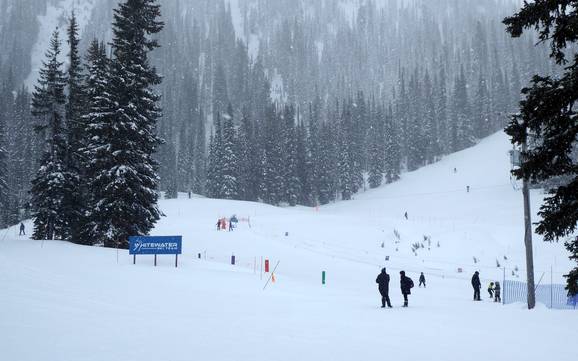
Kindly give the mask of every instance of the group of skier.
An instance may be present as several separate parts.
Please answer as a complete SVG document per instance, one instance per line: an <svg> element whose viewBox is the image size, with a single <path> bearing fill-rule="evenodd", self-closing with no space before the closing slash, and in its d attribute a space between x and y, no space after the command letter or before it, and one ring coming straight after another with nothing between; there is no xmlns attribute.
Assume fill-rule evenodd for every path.
<svg viewBox="0 0 578 361"><path fill-rule="evenodd" d="M218 220L216 225L217 227L217 231L224 230L228 230L229 232L233 231L236 226L238 222L238 220L236 216L232 216L232 217L228 219L224 217L219 219Z"/></svg>
<svg viewBox="0 0 578 361"><path fill-rule="evenodd" d="M490 282L488 287L488 291L490 298L494 300L494 302L501 302L501 288L500 283L496 281L497 282ZM474 290L474 301L481 301L481 282L479 277L479 273L477 270L472 277L471 283Z"/></svg>
<svg viewBox="0 0 578 361"><path fill-rule="evenodd" d="M386 268L383 268L377 277L376 282L378 285L378 289L381 295L382 304L382 308L388 307L389 308L393 308L392 307L389 295L389 291L390 275L386 272ZM411 295L411 290L414 286L413 280L405 274L405 271L400 271L400 286L404 301L403 307L408 307L408 296ZM501 302L501 287L499 282L491 282L488 287L489 298L494 300L494 302ZM481 301L481 283L478 270L476 271L472 277L471 283L474 290L474 301ZM426 287L426 281L424 273L422 271L419 278L419 287Z"/></svg>
<svg viewBox="0 0 578 361"><path fill-rule="evenodd" d="M387 308L392 308L391 302L389 296L389 291L390 275L386 272L386 268L383 268L380 274L377 276L376 281L380 293L382 297L382 308L389 307ZM406 276L405 271L400 271L400 284L401 292L404 298L404 303L403 307L408 307L408 297L411 293L411 290L414 286L413 280L409 277ZM425 286L425 277L422 272L420 279L420 288L423 281L424 288Z"/></svg>

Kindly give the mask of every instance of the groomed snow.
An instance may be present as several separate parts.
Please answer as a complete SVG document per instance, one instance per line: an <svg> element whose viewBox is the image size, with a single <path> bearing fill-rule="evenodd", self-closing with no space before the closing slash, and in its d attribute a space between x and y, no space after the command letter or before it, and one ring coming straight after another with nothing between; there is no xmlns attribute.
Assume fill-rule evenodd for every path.
<svg viewBox="0 0 578 361"><path fill-rule="evenodd" d="M503 272L494 265L497 257L507 268L508 278L517 265L520 279L524 278L521 193L511 187L508 171L508 142L504 134L496 134L473 148L448 157L434 165L405 175L400 182L358 195L355 200L318 208L279 208L253 203L196 198L161 201L165 215L153 233L159 235L183 234L184 250L177 270L172 256L159 256L159 267L153 267L153 257L140 256L135 267L126 251L84 247L56 241L32 241L18 236L16 227L0 232L0 360L114 361L201 360L355 360L372 359L419 360L575 360L575 354L569 344L578 338L578 313L571 311L551 311L540 305L531 313L521 304L504 306L488 301L474 304L469 280L474 269L480 270L484 288L489 280L501 280ZM554 280L559 283L570 265L562 244L547 244L535 239L537 277L554 266ZM409 309L400 308L399 270L404 268L416 283L421 270L428 279L428 289L414 288ZM392 278L390 292L394 308L382 311L375 281L381 266L387 266ZM216 232L216 218L235 214L240 218L250 218L251 228L243 221L235 232ZM259 279L260 256L279 264L275 282L262 291L267 278ZM432 236L432 247L419 250L416 257L410 249L412 243L423 239L423 234ZM393 228L401 234L400 244L394 244ZM327 285L321 286L321 273L327 271ZM238 258L235 266L228 265L232 253ZM542 195L533 192L534 209Z"/></svg>

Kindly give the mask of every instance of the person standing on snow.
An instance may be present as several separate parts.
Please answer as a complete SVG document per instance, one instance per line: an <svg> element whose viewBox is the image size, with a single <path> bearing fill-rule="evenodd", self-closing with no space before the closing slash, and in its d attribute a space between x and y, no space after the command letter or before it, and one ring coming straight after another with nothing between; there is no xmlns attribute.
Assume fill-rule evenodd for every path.
<svg viewBox="0 0 578 361"><path fill-rule="evenodd" d="M22 236L22 235L26 235L25 230L25 226L23 222L21 222L20 227L20 231L19 235Z"/></svg>
<svg viewBox="0 0 578 361"><path fill-rule="evenodd" d="M501 302L501 287L499 282L496 282L494 290L494 302Z"/></svg>
<svg viewBox="0 0 578 361"><path fill-rule="evenodd" d="M488 292L490 296L490 299L493 299L494 297L494 283L492 282L491 281L488 287Z"/></svg>
<svg viewBox="0 0 578 361"><path fill-rule="evenodd" d="M471 283L474 289L474 301L481 301L480 291L481 287L481 283L479 277L479 273L477 270L472 277Z"/></svg>
<svg viewBox="0 0 578 361"><path fill-rule="evenodd" d="M389 274L386 273L386 268L383 268L380 274L376 277L376 282L379 286L378 287L380 293L382 297L382 308L385 308L387 303L387 307L392 308L389 296L389 286L390 278Z"/></svg>
<svg viewBox="0 0 578 361"><path fill-rule="evenodd" d="M410 278L406 276L404 271L400 271L400 281L401 291L404 297L404 303L403 307L408 307L408 297L411 293L411 288L415 287L413 282Z"/></svg>
<svg viewBox="0 0 578 361"><path fill-rule="evenodd" d="M407 210L404 215L405 219L408 220L408 215Z"/></svg>
<svg viewBox="0 0 578 361"><path fill-rule="evenodd" d="M422 283L425 289L426 286L426 280L424 275L422 271L421 274L419 278L419 287L423 286L422 285Z"/></svg>

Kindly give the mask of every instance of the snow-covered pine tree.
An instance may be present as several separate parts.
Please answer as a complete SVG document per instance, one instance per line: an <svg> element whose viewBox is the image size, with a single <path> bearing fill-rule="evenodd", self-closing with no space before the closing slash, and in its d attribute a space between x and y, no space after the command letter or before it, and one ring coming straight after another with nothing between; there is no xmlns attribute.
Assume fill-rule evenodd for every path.
<svg viewBox="0 0 578 361"><path fill-rule="evenodd" d="M432 82L428 72L426 71L424 80L423 101L423 124L424 158L426 164L431 164L436 160L436 156L439 154L438 143L438 130L437 115L435 114L434 91Z"/></svg>
<svg viewBox="0 0 578 361"><path fill-rule="evenodd" d="M451 148L450 141L450 120L448 116L448 111L447 107L448 103L447 94L446 73L444 67L442 66L439 71L439 75L436 79L435 101L435 113L437 117L438 131L437 148L439 149L438 156L440 155L449 153Z"/></svg>
<svg viewBox="0 0 578 361"><path fill-rule="evenodd" d="M205 117L203 109L198 109L198 122L195 135L193 163L194 169L192 184L192 191L197 194L205 194L206 189L205 188L207 176L206 136Z"/></svg>
<svg viewBox="0 0 578 361"><path fill-rule="evenodd" d="M14 113L14 101L12 93L12 76L7 80L0 80L0 227L2 227L9 224L9 221L11 209L10 204L11 198L8 192L9 187L8 180L10 177L8 163L10 162L9 155L9 139L7 136L7 123Z"/></svg>
<svg viewBox="0 0 578 361"><path fill-rule="evenodd" d="M38 161L36 158L40 152L40 143L38 134L34 130L34 125L33 116L30 111L31 107L31 96L24 86L17 91L14 103L13 117L10 126L8 142L9 150L9 159L8 166L10 175L8 179L10 192L9 217L10 224L15 224L23 218L30 218L30 193L31 181L34 177L38 168Z"/></svg>
<svg viewBox="0 0 578 361"><path fill-rule="evenodd" d="M410 106L407 118L407 170L412 171L417 169L425 164L425 151L426 145L424 123L424 110L422 86L418 78L418 72L416 68L410 80L408 97Z"/></svg>
<svg viewBox="0 0 578 361"><path fill-rule="evenodd" d="M351 144L352 168L352 189L355 194L361 189L364 188L364 178L363 173L368 169L367 160L367 153L368 131L370 126L369 111L363 91L359 91L354 102L350 102L349 107L351 114L351 122L349 131L349 141Z"/></svg>
<svg viewBox="0 0 578 361"><path fill-rule="evenodd" d="M220 114L217 114L214 124L214 131L211 135L210 139L207 169L206 190L209 197L218 198L222 198L223 182L223 176L222 171L223 167L222 163L223 155L222 157L223 143L223 133L221 123L221 118Z"/></svg>
<svg viewBox="0 0 578 361"><path fill-rule="evenodd" d="M528 141L530 133L536 145L523 154L521 167L513 173L519 178L537 181L542 181L557 177L569 177L565 184L551 188L539 212L540 218L536 231L544 236L544 241L552 241L566 238L565 246L570 253L570 259L578 263L578 238L575 233L578 222L578 162L576 154L578 146L578 126L574 107L578 99L577 94L578 87L575 80L578 75L578 58L573 50L572 65L566 65L569 48L574 48L578 34L578 30L567 25L578 22L578 16L575 11L577 1L567 1L567 6L562 6L557 2L542 2L524 3L522 10L513 16L504 20L508 32L514 37L520 37L526 29L535 28L539 31L541 41L551 42L551 56L559 66L566 64L565 71L560 77L542 76L535 76L530 87L522 91L525 98L521 103L521 112L513 116L506 130L511 137L514 144L520 145ZM572 295L578 295L578 265L566 274L568 291Z"/></svg>
<svg viewBox="0 0 578 361"><path fill-rule="evenodd" d="M250 201L257 201L256 190L252 182L252 172L258 171L253 167L255 166L254 159L251 159L251 150L255 147L253 143L254 139L254 133L253 124L250 118L249 111L245 108L243 112L240 126L238 130L237 143L239 167L238 171L239 193L240 199Z"/></svg>
<svg viewBox="0 0 578 361"><path fill-rule="evenodd" d="M68 170L75 176L70 179L76 183L71 184L73 191L67 198L70 221L69 219L70 229L68 238L74 242L84 243L81 235L87 221L86 216L87 193L83 163L87 162L82 159L81 150L85 148L87 142L86 137L87 132L84 115L86 111L86 93L82 62L79 53L79 30L76 15L73 11L67 30L67 41L69 46L67 78L67 100L65 109L68 152Z"/></svg>
<svg viewBox="0 0 578 361"><path fill-rule="evenodd" d="M40 71L38 83L33 94L32 107L33 114L37 117L39 123L37 129L44 135L45 143L40 162L40 167L32 183L32 202L34 222L33 239L66 239L70 234L70 214L75 211L68 208L71 204L67 201L74 190L74 184L77 184L76 174L70 172L68 166L68 148L64 123L64 109L66 98L64 91L66 84L66 77L63 71L63 64L59 59L61 48L58 29L52 35L49 48L46 54L46 61Z"/></svg>
<svg viewBox="0 0 578 361"><path fill-rule="evenodd" d="M233 108L230 103L227 108L227 112L224 116L223 129L223 136L220 155L222 184L221 197L219 198L230 199L239 199L239 162L237 144L237 134L234 122Z"/></svg>
<svg viewBox="0 0 578 361"><path fill-rule="evenodd" d="M296 131L297 151L297 174L301 188L300 196L298 204L309 206L313 206L316 204L314 196L313 185L313 166L312 155L309 146L307 130L302 121L298 120Z"/></svg>
<svg viewBox="0 0 578 361"><path fill-rule="evenodd" d="M369 132L368 155L368 163L369 171L368 181L370 188L376 188L382 185L385 169L386 162L385 157L385 116L382 107L372 104L371 126Z"/></svg>
<svg viewBox="0 0 578 361"><path fill-rule="evenodd" d="M153 156L161 142L157 134L157 121L161 114L157 102L159 98L154 92L152 88L162 82L155 69L150 65L149 53L160 46L153 36L162 30L164 24L158 20L161 14L157 0L125 0L114 11L111 71L107 86L110 97L114 102L109 121L105 122L108 129L101 136L101 140L109 152L99 159L92 159L95 178L102 190L102 195L92 213L94 219L102 222L98 229L98 240L103 242L106 247L128 248L128 236L147 235L161 215L157 205L159 179L157 173L158 166Z"/></svg>
<svg viewBox="0 0 578 361"><path fill-rule="evenodd" d="M317 205L319 201L320 178L321 160L321 149L320 145L321 125L320 117L321 107L321 100L317 95L313 102L309 104L309 117L308 132L306 142L310 159L311 194L312 205Z"/></svg>
<svg viewBox="0 0 578 361"><path fill-rule="evenodd" d="M8 185L7 180L8 176L7 159L7 141L5 131L5 122L3 117L0 117L0 210L0 226L4 226L7 225L9 196L8 198Z"/></svg>
<svg viewBox="0 0 578 361"><path fill-rule="evenodd" d="M83 117L83 121L86 127L86 142L81 151L81 158L87 185L86 206L86 216L87 221L84 225L80 239L83 244L104 244L103 236L108 230L106 214L102 208L101 200L106 196L108 178L100 176L108 164L110 155L109 133L114 127L112 116L113 104L109 90L109 84L110 62L106 54L106 46L94 38L89 47L86 58L88 74L86 80L86 99L87 111Z"/></svg>
<svg viewBox="0 0 578 361"><path fill-rule="evenodd" d="M395 120L392 106L390 104L385 123L385 162L386 182L391 183L396 181L399 179L401 171L401 147L398 132L398 127Z"/></svg>
<svg viewBox="0 0 578 361"><path fill-rule="evenodd" d="M285 201L291 206L296 206L301 198L302 186L298 171L299 163L297 131L295 124L295 108L292 106L285 106L284 113L284 160L285 168L284 177L286 188Z"/></svg>
<svg viewBox="0 0 578 361"><path fill-rule="evenodd" d="M270 105L267 109L265 123L265 130L263 136L263 151L261 156L262 162L262 178L260 192L260 198L265 202L270 204L277 205L282 201L285 194L285 183L283 177L283 151L282 147L283 143L281 121L280 117L274 105Z"/></svg>
<svg viewBox="0 0 578 361"><path fill-rule="evenodd" d="M353 135L348 132L351 121L351 113L349 109L349 105L344 105L341 121L337 128L337 137L338 161L337 165L339 178L338 178L341 196L342 200L350 200L355 192L355 164L354 155L352 151L353 147L351 143L352 139L348 137Z"/></svg>

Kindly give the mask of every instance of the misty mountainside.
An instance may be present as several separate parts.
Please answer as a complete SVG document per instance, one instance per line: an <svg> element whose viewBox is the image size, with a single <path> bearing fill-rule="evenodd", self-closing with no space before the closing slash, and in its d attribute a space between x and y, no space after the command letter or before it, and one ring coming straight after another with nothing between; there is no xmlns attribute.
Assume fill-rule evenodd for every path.
<svg viewBox="0 0 578 361"><path fill-rule="evenodd" d="M180 190L220 198L263 201L270 204L315 205L351 198L362 189L396 181L402 172L433 163L446 155L472 146L479 140L504 127L508 114L517 110L520 90L534 73L554 73L559 71L547 56L548 46L537 44L533 35L512 40L504 31L501 19L515 12L518 2L506 0L441 0L433 2L413 0L356 1L352 0L319 1L309 0L161 0L163 30L158 36L161 47L152 53L152 61L164 80L158 87L163 115L156 130L165 141L155 156L159 162L160 189L173 198ZM34 130L37 120L29 113L30 97L49 42L49 35L57 26L63 36L73 10L80 26L81 48L84 52L93 38L109 43L112 36L110 26L118 0L0 0L0 111L0 123L6 136L6 160L9 206L3 219L13 224L27 212L29 182L38 167L38 155L44 144ZM66 65L67 43L63 41L62 59Z"/></svg>

